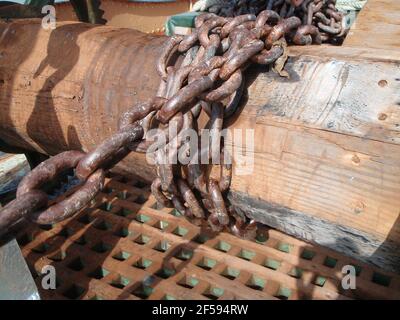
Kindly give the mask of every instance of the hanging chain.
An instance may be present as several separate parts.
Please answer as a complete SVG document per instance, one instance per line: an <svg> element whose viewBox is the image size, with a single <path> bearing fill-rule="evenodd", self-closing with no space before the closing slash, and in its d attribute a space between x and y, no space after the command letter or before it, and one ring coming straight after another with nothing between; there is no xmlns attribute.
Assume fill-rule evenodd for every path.
<svg viewBox="0 0 400 320"><path fill-rule="evenodd" d="M235 7L222 7L217 11L221 16L211 13L205 13L196 17L194 31L186 36L174 36L167 39L156 67L161 79L160 85L154 98L135 105L121 116L118 131L90 152L68 151L59 154L43 162L24 177L18 187L16 199L3 208L0 214L0 236L23 218L39 224L56 223L71 217L89 203L103 187L106 172L131 152L150 152L155 140L151 129L159 128L169 138L152 153L156 165L157 177L151 185L151 192L161 205L175 208L193 223L199 225L205 222L215 231L228 230L238 236L247 238L255 235L256 221L248 221L235 213L232 207L227 207L225 198L231 182L232 170L231 153L221 140L221 132L225 121L236 113L243 92L245 71L251 63L276 66L285 55L287 42L303 45L318 44L329 41L338 42L346 33L342 26L343 15L334 8L335 0L271 0L269 1L239 1ZM55 179L62 171L75 168L75 175L82 183L73 194L61 201L49 206L48 196L41 190L42 186ZM197 125L197 119L202 112L208 116L210 125L208 149L191 145L186 132L193 129L199 138L202 134ZM187 163L169 161L171 156L177 158L178 150L184 150L184 154L194 160ZM217 158L220 171L219 178L212 178L210 172L214 164L203 163Z"/></svg>

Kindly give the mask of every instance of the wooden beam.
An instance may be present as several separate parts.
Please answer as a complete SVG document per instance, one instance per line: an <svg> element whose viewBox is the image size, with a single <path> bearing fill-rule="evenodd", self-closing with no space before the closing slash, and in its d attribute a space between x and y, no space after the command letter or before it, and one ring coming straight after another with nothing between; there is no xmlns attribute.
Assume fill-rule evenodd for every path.
<svg viewBox="0 0 400 320"><path fill-rule="evenodd" d="M22 177L26 175L29 171L29 166L27 160L23 154L13 155L15 154L5 154L0 151L0 195L4 194L11 191L15 190Z"/></svg>
<svg viewBox="0 0 400 320"><path fill-rule="evenodd" d="M366 4L361 11L351 29L349 34L344 43L345 46L394 50L398 50L400 46L400 2L397 0L368 0Z"/></svg>

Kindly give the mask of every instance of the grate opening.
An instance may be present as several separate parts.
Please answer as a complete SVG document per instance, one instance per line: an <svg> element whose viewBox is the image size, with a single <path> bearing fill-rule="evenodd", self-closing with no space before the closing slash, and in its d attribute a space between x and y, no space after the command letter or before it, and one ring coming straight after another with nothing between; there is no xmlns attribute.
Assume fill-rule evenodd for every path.
<svg viewBox="0 0 400 320"><path fill-rule="evenodd" d="M58 235L65 238L69 238L74 233L73 229L66 227L64 228L60 231Z"/></svg>
<svg viewBox="0 0 400 320"><path fill-rule="evenodd" d="M210 239L208 235L200 233L200 234L195 237L194 237L193 241L199 244L203 244L207 242Z"/></svg>
<svg viewBox="0 0 400 320"><path fill-rule="evenodd" d="M199 281L197 278L188 276L184 276L177 284L183 287L188 289L192 289L198 285Z"/></svg>
<svg viewBox="0 0 400 320"><path fill-rule="evenodd" d="M213 259L205 257L204 257L197 263L197 267L198 266L208 271L212 269L217 263L217 261Z"/></svg>
<svg viewBox="0 0 400 320"><path fill-rule="evenodd" d="M289 244L284 242L279 242L276 248L280 251L286 253L290 253L291 249L292 249L292 245Z"/></svg>
<svg viewBox="0 0 400 320"><path fill-rule="evenodd" d="M165 207L157 202L154 203L149 207L156 210L160 210L164 208Z"/></svg>
<svg viewBox="0 0 400 320"><path fill-rule="evenodd" d="M154 227L155 227L161 230L165 230L168 226L170 224L166 221L161 220L157 221L154 225Z"/></svg>
<svg viewBox="0 0 400 320"><path fill-rule="evenodd" d="M87 244L87 241L85 236L83 234L81 237L77 238L74 242L74 243L82 246Z"/></svg>
<svg viewBox="0 0 400 320"><path fill-rule="evenodd" d="M131 293L136 296L142 299L146 299L152 294L154 290L152 287L142 284L139 285L139 286L134 289Z"/></svg>
<svg viewBox="0 0 400 320"><path fill-rule="evenodd" d="M33 248L32 247L32 251L36 253L43 254L47 252L47 251L50 247L47 243L43 243L38 245Z"/></svg>
<svg viewBox="0 0 400 320"><path fill-rule="evenodd" d="M174 275L177 272L174 269L166 267L162 267L164 268L159 269L156 273L157 276L164 279L167 279Z"/></svg>
<svg viewBox="0 0 400 320"><path fill-rule="evenodd" d="M143 188L147 186L147 184L139 180L137 181L132 185L135 187L139 188Z"/></svg>
<svg viewBox="0 0 400 320"><path fill-rule="evenodd" d="M389 286L391 281L391 277L385 275L377 272L374 272L372 278L372 282L373 282L379 285L387 287Z"/></svg>
<svg viewBox="0 0 400 320"><path fill-rule="evenodd" d="M221 275L230 280L235 280L240 274L240 270L229 267L227 267L222 271Z"/></svg>
<svg viewBox="0 0 400 320"><path fill-rule="evenodd" d="M337 263L337 259L335 259L331 257L327 256L324 261L323 265L329 268L333 268L335 267Z"/></svg>
<svg viewBox="0 0 400 320"><path fill-rule="evenodd" d="M136 220L141 223L145 223L149 221L150 221L150 217L146 215L142 214L138 214L136 217Z"/></svg>
<svg viewBox="0 0 400 320"><path fill-rule="evenodd" d="M73 285L63 292L63 296L67 297L66 298L74 300L79 298L85 291L85 289L75 284L73 284Z"/></svg>
<svg viewBox="0 0 400 320"><path fill-rule="evenodd" d="M314 284L317 286L322 287L324 286L326 282L326 278L322 276L317 276L314 281Z"/></svg>
<svg viewBox="0 0 400 320"><path fill-rule="evenodd" d="M183 227L179 226L175 228L172 233L176 235L181 237L185 236L188 232L189 230Z"/></svg>
<svg viewBox="0 0 400 320"><path fill-rule="evenodd" d="M48 231L52 229L53 229L53 225L49 224L50 225L38 225L40 229L47 231Z"/></svg>
<svg viewBox="0 0 400 320"><path fill-rule="evenodd" d="M146 199L143 195L139 195L134 201L135 203L139 204L143 204L147 201L147 197Z"/></svg>
<svg viewBox="0 0 400 320"><path fill-rule="evenodd" d="M357 265L353 265L354 269L355 268L357 278L361 273L362 269L363 268Z"/></svg>
<svg viewBox="0 0 400 320"><path fill-rule="evenodd" d="M191 259L193 256L193 251L185 248L180 249L178 252L175 256L177 259L185 261Z"/></svg>
<svg viewBox="0 0 400 320"><path fill-rule="evenodd" d="M128 259L131 255L129 252L123 251L119 251L113 255L112 258L119 261L124 261Z"/></svg>
<svg viewBox="0 0 400 320"><path fill-rule="evenodd" d="M95 219L88 214L85 214L83 215L82 216L78 218L78 221L83 224L88 224L90 223Z"/></svg>
<svg viewBox="0 0 400 320"><path fill-rule="evenodd" d="M78 257L74 259L69 263L67 265L68 268L75 271L80 271L84 269L85 265L81 258L82 257Z"/></svg>
<svg viewBox="0 0 400 320"><path fill-rule="evenodd" d="M117 196L119 199L124 200L128 199L132 194L131 194L125 190L123 191L118 193Z"/></svg>
<svg viewBox="0 0 400 320"><path fill-rule="evenodd" d="M308 249L304 249L301 254L300 257L303 259L308 260L312 260L314 257L316 253L313 251Z"/></svg>
<svg viewBox="0 0 400 320"><path fill-rule="evenodd" d="M114 235L118 237L125 238L131 235L132 233L128 228L122 227L118 229L117 229L114 234Z"/></svg>
<svg viewBox="0 0 400 320"><path fill-rule="evenodd" d="M241 249L240 253L239 251L238 257L248 261L251 261L256 255L256 253L252 251L243 249Z"/></svg>
<svg viewBox="0 0 400 320"><path fill-rule="evenodd" d="M291 290L289 288L283 287L281 286L275 296L277 298L283 300L288 300L290 298L291 294Z"/></svg>
<svg viewBox="0 0 400 320"><path fill-rule="evenodd" d="M217 287L211 287L204 291L203 294L204 296L212 300L217 300L223 295L224 291L224 289Z"/></svg>
<svg viewBox="0 0 400 320"><path fill-rule="evenodd" d="M98 253L104 253L108 251L112 248L112 246L102 241L94 245L91 249L92 250Z"/></svg>
<svg viewBox="0 0 400 320"><path fill-rule="evenodd" d="M101 279L108 275L110 272L106 269L102 267L98 267L87 275L89 276L89 277L100 280Z"/></svg>
<svg viewBox="0 0 400 320"><path fill-rule="evenodd" d="M138 260L132 265L133 267L145 270L146 269L152 265L152 261L149 259L143 258L141 258Z"/></svg>
<svg viewBox="0 0 400 320"><path fill-rule="evenodd" d="M215 245L215 249L216 249L223 252L227 252L231 249L231 245L228 243L224 241L220 241Z"/></svg>
<svg viewBox="0 0 400 320"><path fill-rule="evenodd" d="M268 234L265 232L258 232L256 236L256 237L255 241L258 243L263 244L268 240Z"/></svg>
<svg viewBox="0 0 400 320"><path fill-rule="evenodd" d="M143 245L147 244L151 239L150 237L142 234L138 236L134 241L134 242L138 244Z"/></svg>
<svg viewBox="0 0 400 320"><path fill-rule="evenodd" d="M134 213L134 211L129 209L123 208L122 208L118 210L115 214L119 216L126 217L127 217L132 214Z"/></svg>
<svg viewBox="0 0 400 320"><path fill-rule="evenodd" d="M112 227L111 223L110 223L105 220L101 220L93 226L95 227L95 228L99 230L106 231L110 230Z"/></svg>
<svg viewBox="0 0 400 320"><path fill-rule="evenodd" d="M105 202L101 204L98 208L104 211L107 211L108 212L112 210L113 206L111 202Z"/></svg>
<svg viewBox="0 0 400 320"><path fill-rule="evenodd" d="M276 270L280 267L281 263L282 262L269 258L267 258L264 262L264 266L270 269L275 270Z"/></svg>
<svg viewBox="0 0 400 320"><path fill-rule="evenodd" d="M121 183L129 183L129 179L125 176L117 176L115 180L120 182Z"/></svg>
<svg viewBox="0 0 400 320"><path fill-rule="evenodd" d="M118 276L111 280L109 284L114 287L119 289L123 289L130 284L131 280L123 276L119 275Z"/></svg>
<svg viewBox="0 0 400 320"><path fill-rule="evenodd" d="M105 187L104 189L103 187L102 193L107 194L111 194L114 190L113 189L109 187Z"/></svg>
<svg viewBox="0 0 400 320"><path fill-rule="evenodd" d="M162 241L161 241L153 248L156 250L162 252L166 252L171 246L171 245L168 241L164 240Z"/></svg>
<svg viewBox="0 0 400 320"><path fill-rule="evenodd" d="M267 281L263 279L256 276L251 276L247 283L246 282L246 286L250 287L252 289L256 290L261 291L264 289L266 282Z"/></svg>
<svg viewBox="0 0 400 320"><path fill-rule="evenodd" d="M289 275L294 278L299 279L301 278L303 274L303 270L301 268L295 267L291 269L288 273L288 275Z"/></svg>
<svg viewBox="0 0 400 320"><path fill-rule="evenodd" d="M170 214L176 217L179 217L184 215L179 211L176 209L172 209L174 210L171 210Z"/></svg>

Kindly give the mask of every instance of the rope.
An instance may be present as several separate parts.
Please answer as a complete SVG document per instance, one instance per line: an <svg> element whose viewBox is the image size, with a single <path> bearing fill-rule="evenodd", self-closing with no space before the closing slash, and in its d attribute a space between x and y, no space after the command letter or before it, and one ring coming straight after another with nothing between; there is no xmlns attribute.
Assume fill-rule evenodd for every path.
<svg viewBox="0 0 400 320"><path fill-rule="evenodd" d="M192 11L205 11L210 7L221 4L229 3L231 1L221 0L198 0L193 6L191 10Z"/></svg>
<svg viewBox="0 0 400 320"><path fill-rule="evenodd" d="M344 11L360 11L367 2L367 0L337 0L336 5L337 9L343 12Z"/></svg>

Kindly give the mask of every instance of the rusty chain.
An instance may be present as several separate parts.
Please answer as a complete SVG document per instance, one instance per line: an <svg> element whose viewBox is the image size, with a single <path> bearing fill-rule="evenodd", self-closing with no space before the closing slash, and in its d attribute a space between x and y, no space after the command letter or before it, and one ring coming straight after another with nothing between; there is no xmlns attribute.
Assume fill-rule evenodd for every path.
<svg viewBox="0 0 400 320"><path fill-rule="evenodd" d="M105 171L114 165L130 152L126 146L133 142L142 138L143 134L143 130L141 126L137 125L133 125L120 130L102 143L92 152L86 153L79 151L66 151L59 154L46 160L41 163L23 178L18 186L16 194L16 199L5 206L0 212L0 237L6 233L14 225L25 219L38 224L53 224L64 220L74 215L89 203L102 189L104 185L105 175ZM58 176L69 169L75 169L75 175L82 183L74 192L63 200L53 204L49 202L49 198L41 188L51 181L56 180Z"/></svg>
<svg viewBox="0 0 400 320"><path fill-rule="evenodd" d="M298 28L296 37L290 38L292 42L298 45L302 45L314 43L327 42L340 43L343 39L347 31L343 14L335 8L336 0L232 0L227 1L214 4L204 10L210 13L225 17L234 17L248 13L257 15L265 9L275 11L278 16L283 19L296 16L301 19L303 26Z"/></svg>
<svg viewBox="0 0 400 320"><path fill-rule="evenodd" d="M215 231L228 229L237 236L248 238L255 235L256 221L248 221L235 213L232 207L227 207L225 199L232 178L232 161L230 153L221 140L221 133L225 121L236 112L244 87L244 72L251 63L274 66L285 54L286 42L304 45L340 40L346 34L342 24L343 16L334 8L335 0L285 0L251 1L239 0L234 7L222 7L218 10L212 9L220 15L210 12L196 16L194 32L186 36L173 36L167 39L156 67L161 79L160 85L154 98L135 105L122 115L119 122L119 130L89 153L77 151L66 151L46 160L24 177L17 190L17 198L2 209L0 216L0 235L23 218L41 224L52 224L72 216L89 203L103 187L105 172L133 151L148 152L153 143L152 129L159 128L170 138L153 153L157 175L151 186L151 191L157 201L165 207L173 207L184 215L191 222L199 225L205 222ZM82 183L74 193L60 202L50 205L47 196L40 188L48 182L54 179L62 172L71 168L75 169L75 175ZM200 137L202 133L197 124L197 119L201 112L208 116L210 125L209 150L204 150L197 146L196 150L192 150L187 135L188 130L195 130ZM220 178L213 178L210 174L213 165L200 164L203 158L207 160L219 158ZM171 153L175 156L180 149L194 161L187 163L169 161Z"/></svg>

